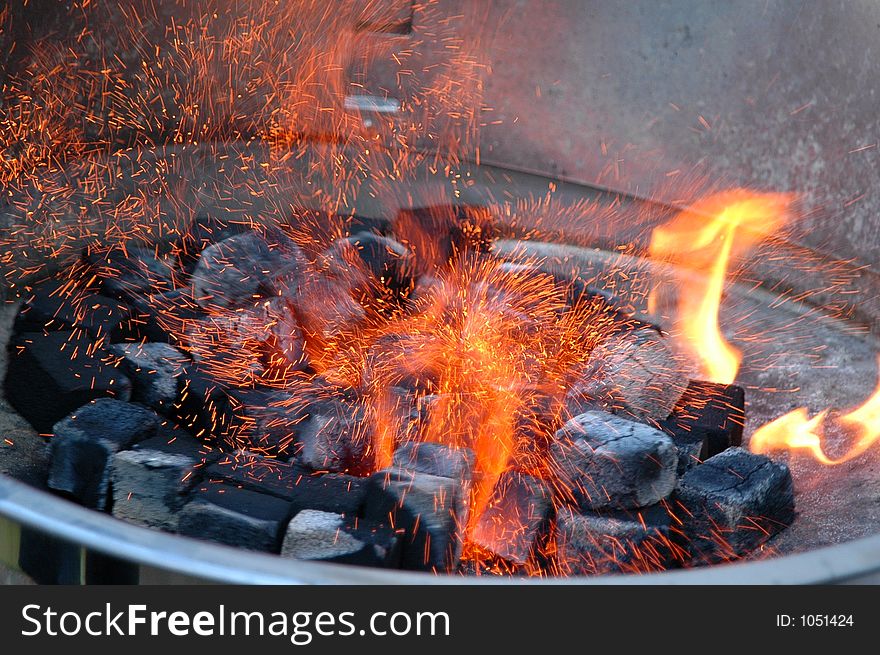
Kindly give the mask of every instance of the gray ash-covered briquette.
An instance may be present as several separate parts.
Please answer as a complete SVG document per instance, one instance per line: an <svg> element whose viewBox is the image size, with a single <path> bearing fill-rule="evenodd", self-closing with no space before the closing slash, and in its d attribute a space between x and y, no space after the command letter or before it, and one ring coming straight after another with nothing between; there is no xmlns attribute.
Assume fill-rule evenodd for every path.
<svg viewBox="0 0 880 655"><path fill-rule="evenodd" d="M302 560L340 563L389 568L397 568L400 563L400 533L388 527L326 511L302 510L295 515L286 529L281 551L282 557Z"/></svg>
<svg viewBox="0 0 880 655"><path fill-rule="evenodd" d="M794 518L794 490L791 474L787 466L776 462L763 455L755 454L734 446L688 471L677 484L675 505L682 507L683 530L690 538L690 547L697 561L712 562L734 559L756 548L784 528L790 525Z"/></svg>
<svg viewBox="0 0 880 655"><path fill-rule="evenodd" d="M673 491L677 480L678 452L670 437L653 427L604 412L590 411L573 418L558 431L551 448L562 488L568 491L573 502L586 509L616 508L621 509L644 507L661 501Z"/></svg>

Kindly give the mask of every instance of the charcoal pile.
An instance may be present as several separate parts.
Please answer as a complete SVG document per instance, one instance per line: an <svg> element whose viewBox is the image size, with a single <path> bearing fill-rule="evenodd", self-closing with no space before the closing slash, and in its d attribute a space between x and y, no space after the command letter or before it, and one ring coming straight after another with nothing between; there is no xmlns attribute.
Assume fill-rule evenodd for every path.
<svg viewBox="0 0 880 655"><path fill-rule="evenodd" d="M303 241L299 232L277 228L210 232L202 226L165 251L142 248L88 252L72 270L27 289L14 327L5 386L6 399L47 439L46 487L81 504L139 525L294 559L446 573L498 575L584 575L645 572L727 561L747 555L794 520L792 477L785 466L741 448L746 407L743 388L693 380L659 328L626 312L612 295L531 262L515 261L493 252L493 225L484 209L429 207L330 241Z"/></svg>

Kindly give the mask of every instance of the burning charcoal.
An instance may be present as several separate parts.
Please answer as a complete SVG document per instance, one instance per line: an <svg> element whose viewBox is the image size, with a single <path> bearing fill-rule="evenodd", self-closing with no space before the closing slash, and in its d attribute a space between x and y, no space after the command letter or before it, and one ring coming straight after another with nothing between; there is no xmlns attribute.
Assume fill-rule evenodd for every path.
<svg viewBox="0 0 880 655"><path fill-rule="evenodd" d="M365 379L380 386L396 388L408 394L433 399L437 398L432 394L425 394L437 386L439 373L436 363L422 354L426 343L431 343L426 335L400 333L383 335L373 343L368 354L368 363ZM377 374L381 376L377 381L371 378Z"/></svg>
<svg viewBox="0 0 880 655"><path fill-rule="evenodd" d="M349 234L355 234L363 232L373 233L383 235L390 231L391 222L388 218L383 216L377 217L372 217L357 215L349 217L345 217L347 223L346 227Z"/></svg>
<svg viewBox="0 0 880 655"><path fill-rule="evenodd" d="M293 442L298 439L310 410L309 400L276 389L258 388L229 388L226 383L205 372L199 365L192 365L178 377L179 391L173 414L180 423L199 437L210 435L227 438L238 445L269 453L283 459L289 458L293 453Z"/></svg>
<svg viewBox="0 0 880 655"><path fill-rule="evenodd" d="M545 389L533 386L523 389L521 397L523 401L514 411L514 424L517 437L515 455L518 461L544 462L548 460L550 446L553 441L555 433L561 426L563 422L560 418L562 414L561 399Z"/></svg>
<svg viewBox="0 0 880 655"><path fill-rule="evenodd" d="M646 328L629 330L598 345L591 354L576 382L566 395L564 406L571 417L590 410L603 410L640 421L650 419L659 420L666 419L682 395L688 382L681 365L665 340L654 329Z"/></svg>
<svg viewBox="0 0 880 655"><path fill-rule="evenodd" d="M131 382L121 371L109 364L113 357L84 335L66 331L45 333L27 333L19 335L10 343L9 361L5 381L5 395L11 405L41 433L48 433L55 423L74 410L95 398L110 396L127 401L131 394Z"/></svg>
<svg viewBox="0 0 880 655"><path fill-rule="evenodd" d="M189 225L180 240L178 246L181 262L186 272L191 273L198 261L200 254L208 247L231 237L249 232L255 227L252 223L244 219L232 220L215 216L200 214Z"/></svg>
<svg viewBox="0 0 880 655"><path fill-rule="evenodd" d="M110 474L109 460L117 452L155 435L159 422L158 416L153 412L138 405L101 397L82 407L55 425L54 434L49 443L51 462L48 485L51 489L69 494L86 506L102 510L107 506Z"/></svg>
<svg viewBox="0 0 880 655"><path fill-rule="evenodd" d="M645 509L631 512L583 513L571 508L560 508L556 522L557 560L560 572L567 575L588 575L618 573L638 573L664 570L673 564L679 551L673 540L671 516L664 507L657 505Z"/></svg>
<svg viewBox="0 0 880 655"><path fill-rule="evenodd" d="M468 481L472 479L475 460L475 455L472 450L465 448L456 448L437 443L423 442L413 442L403 444L396 449L393 456L393 466L402 470L452 478L457 480Z"/></svg>
<svg viewBox="0 0 880 655"><path fill-rule="evenodd" d="M480 551L478 559L463 559L460 563L456 573L463 576L489 576L498 578L527 575L527 572L523 566L515 565L500 558Z"/></svg>
<svg viewBox="0 0 880 655"><path fill-rule="evenodd" d="M373 465L372 445L367 423L359 413L344 405L328 404L322 407L317 406L310 411L310 416L303 422L297 438L299 450L296 456L299 461L315 470L354 473L369 471Z"/></svg>
<svg viewBox="0 0 880 655"><path fill-rule="evenodd" d="M567 308L582 307L595 304L605 309L610 308L623 307L623 302L610 292L593 286L584 281L580 276L563 271L561 266L554 266L547 262L542 265L517 263L517 262L506 261L499 265L499 271L507 274L514 278L521 277L538 277L546 280L547 284L552 285L559 289L566 302Z"/></svg>
<svg viewBox="0 0 880 655"><path fill-rule="evenodd" d="M179 289L163 293L134 297L129 300L131 311L130 330L138 339L154 342L179 343L189 323L204 318L205 312L192 299L191 294Z"/></svg>
<svg viewBox="0 0 880 655"><path fill-rule="evenodd" d="M312 408L311 400L303 394L293 394L273 389L253 388L255 389L231 389L227 391L228 404L231 413L232 435L239 443L252 450L269 453L281 459L288 459L293 456L296 449L295 444L303 432Z"/></svg>
<svg viewBox="0 0 880 655"><path fill-rule="evenodd" d="M466 501L459 480L420 473L410 474L386 470L377 472L370 478L362 511L362 518L375 523L391 526L396 530L402 531L402 565L404 569L427 570L449 572L456 567L461 556L462 540L458 530L462 527Z"/></svg>
<svg viewBox="0 0 880 655"><path fill-rule="evenodd" d="M243 488L268 494L290 501L300 479L311 474L308 470L296 465L271 459L255 454L239 452L233 458L227 457L209 466L206 471L206 478L212 482L222 481Z"/></svg>
<svg viewBox="0 0 880 655"><path fill-rule="evenodd" d="M127 246L124 251L120 249L93 251L87 254L85 259L101 280L103 293L111 297L126 299L134 296L168 291L174 288L174 263L171 258L159 258L154 250L143 247Z"/></svg>
<svg viewBox="0 0 880 655"><path fill-rule="evenodd" d="M136 524L173 531L177 530L179 518L178 512L185 503L185 495L200 479L207 458L200 443L185 432L178 430L179 434L158 436L137 444L134 449L115 453L111 463L111 475L113 495L113 516Z"/></svg>
<svg viewBox="0 0 880 655"><path fill-rule="evenodd" d="M291 514L291 507L289 503L273 496L243 489L225 484L207 484L193 490L190 501L180 512L178 528L180 534L187 536L214 541L251 550L279 552L284 528Z"/></svg>
<svg viewBox="0 0 880 655"><path fill-rule="evenodd" d="M95 339L108 342L121 340L127 335L128 309L120 301L97 294L71 290L69 282L61 281L54 281L37 287L26 299L15 321L14 330L16 334L31 332L63 330L83 330Z"/></svg>
<svg viewBox="0 0 880 655"><path fill-rule="evenodd" d="M673 438L680 452L679 474L694 465L725 450L729 447L741 445L745 414L744 410L745 400L744 389L735 385L725 385L700 381L692 381L669 417L659 423L659 427Z"/></svg>
<svg viewBox="0 0 880 655"><path fill-rule="evenodd" d="M284 299L303 331L307 348L310 344L314 352L322 352L330 345L342 340L344 336L362 324L366 317L366 312L363 306L352 297L350 282L320 275L314 275L302 284L288 289L285 293Z"/></svg>
<svg viewBox="0 0 880 655"><path fill-rule="evenodd" d="M295 371L303 371L310 368L310 363L305 350L305 335L296 317L284 298L279 297L272 299L260 308L264 321L262 328L260 354L265 368L269 369L271 374L280 377Z"/></svg>
<svg viewBox="0 0 880 655"><path fill-rule="evenodd" d="M389 303L395 304L413 288L412 269L412 255L402 244L387 237L367 232L362 232L348 237L337 239L325 255L326 261L335 277L349 281L356 300L366 307L375 305L378 310L384 309Z"/></svg>
<svg viewBox="0 0 880 655"><path fill-rule="evenodd" d="M257 347L264 335L263 323L258 321L258 317L243 310L239 312L229 312L213 314L189 322L186 327L185 340L185 348L195 362L209 372L214 372L221 377L249 384L262 375L265 370L262 356Z"/></svg>
<svg viewBox="0 0 880 655"><path fill-rule="evenodd" d="M177 397L178 391L178 379L189 360L185 355L168 343L149 343L116 344L109 346L109 350L115 355L121 358L121 367L133 384L131 400L147 405L160 412L170 410Z"/></svg>
<svg viewBox="0 0 880 655"><path fill-rule="evenodd" d="M676 469L677 476L681 477L690 468L704 461L707 457L709 435L702 431L680 429L674 425L670 426L668 422L659 422L659 428L671 437L678 453L678 463Z"/></svg>
<svg viewBox="0 0 880 655"><path fill-rule="evenodd" d="M187 431L164 420L159 426L155 436L135 444L132 450L153 450L173 454L183 455L207 464L213 462L219 458L219 453L215 452L212 447L195 438Z"/></svg>
<svg viewBox="0 0 880 655"><path fill-rule="evenodd" d="M416 274L420 275L433 272L465 256L488 252L496 231L491 214L483 207L456 205L440 205L436 206L400 210L392 227L395 238L409 245L415 256Z"/></svg>
<svg viewBox="0 0 880 655"><path fill-rule="evenodd" d="M303 510L295 515L287 527L281 551L282 557L302 560L321 561L379 567L396 568L400 561L400 536L389 528L382 526L371 526L364 521L329 512L310 510Z"/></svg>
<svg viewBox="0 0 880 655"><path fill-rule="evenodd" d="M178 398L174 407L174 417L187 429L199 438L222 435L227 431L230 423L230 416L224 384L200 370L198 366L194 365L178 377Z"/></svg>
<svg viewBox="0 0 880 655"><path fill-rule="evenodd" d="M311 509L356 516L361 506L366 489L367 479L341 474L317 474L299 465L279 461L255 454L242 452L231 458L216 462L207 468L205 474L208 480L225 482L239 487L272 495L290 502L294 512L306 509Z"/></svg>
<svg viewBox="0 0 880 655"><path fill-rule="evenodd" d="M205 362L215 370L222 370L226 377L237 379L248 377L285 376L293 372L309 369L309 362L305 352L305 342L303 333L293 313L282 298L274 298L247 309L211 314L188 322L186 329L187 348L195 362Z"/></svg>
<svg viewBox="0 0 880 655"><path fill-rule="evenodd" d="M314 474L299 478L290 498L295 511L302 509L310 509L338 513L348 516L356 516L359 512L364 501L368 484L368 479L341 474L332 473L318 475Z"/></svg>
<svg viewBox="0 0 880 655"><path fill-rule="evenodd" d="M204 308L223 309L253 305L257 300L277 295L279 280L288 277L297 280L306 269L307 263L301 250L279 230L275 230L266 235L255 232L249 232L228 238L205 249L192 275L193 295L196 302Z"/></svg>
<svg viewBox="0 0 880 655"><path fill-rule="evenodd" d="M773 461L765 456L751 453L739 447L733 447L690 469L682 478L676 490L677 502L684 510L681 514L685 521L683 531L691 537L691 550L698 561L710 561L728 560L747 553L790 524L794 518L794 501L792 477L787 466Z"/></svg>
<svg viewBox="0 0 880 655"><path fill-rule="evenodd" d="M675 487L678 453L670 437L657 429L603 412L592 411L580 415L566 423L557 433L551 449L564 499L586 509L613 508L637 508L655 504L669 495Z"/></svg>
<svg viewBox="0 0 880 655"><path fill-rule="evenodd" d="M444 289L444 283L440 278L429 275L422 275L415 281L413 289L410 294L409 299L411 306L418 307L428 304L434 299L440 297Z"/></svg>
<svg viewBox="0 0 880 655"><path fill-rule="evenodd" d="M539 553L548 535L553 512L552 494L548 486L543 481L517 471L510 470L502 474L496 483L487 505L474 527L470 538L473 543L515 565L523 565Z"/></svg>

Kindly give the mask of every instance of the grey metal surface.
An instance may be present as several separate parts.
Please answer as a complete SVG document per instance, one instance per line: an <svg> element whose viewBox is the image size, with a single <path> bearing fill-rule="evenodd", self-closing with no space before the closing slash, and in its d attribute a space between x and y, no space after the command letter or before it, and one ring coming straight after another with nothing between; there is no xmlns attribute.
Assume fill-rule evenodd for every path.
<svg viewBox="0 0 880 655"><path fill-rule="evenodd" d="M880 69L876 64L876 42L880 28L880 5L869 0L812 1L802 0L639 0L627 2L518 0L493 2L487 29L494 31L488 56L493 68L486 82L486 100L499 124L489 124L482 132L484 160L612 188L675 200L709 184L744 185L803 193L811 209L820 210L803 225L804 240L829 248L842 258L855 257L876 267L879 224L875 218L880 200L880 115L875 111L880 88Z"/></svg>

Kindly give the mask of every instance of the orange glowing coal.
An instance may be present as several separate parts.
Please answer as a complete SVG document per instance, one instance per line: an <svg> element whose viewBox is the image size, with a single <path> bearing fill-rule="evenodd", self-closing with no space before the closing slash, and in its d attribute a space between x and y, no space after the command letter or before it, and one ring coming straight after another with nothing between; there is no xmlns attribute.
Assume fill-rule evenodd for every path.
<svg viewBox="0 0 880 655"><path fill-rule="evenodd" d="M775 451L805 451L818 461L827 465L838 465L856 458L864 453L880 439L880 381L876 389L868 400L856 409L832 419L829 410L825 410L810 419L807 408L799 408L759 428L752 437L750 447L753 452L764 453ZM835 458L828 457L823 446L824 428L830 420L845 431L857 435L855 441L842 456Z"/></svg>
<svg viewBox="0 0 880 655"><path fill-rule="evenodd" d="M653 288L649 301L649 312L656 313L660 294L669 291L669 281L678 298L671 330L700 369L700 377L709 381L728 384L737 376L742 354L724 338L717 319L730 262L743 255L763 239L779 230L786 222L791 195L778 193L760 193L737 189L716 194L700 201L653 231L649 251L652 259L673 264L672 280L658 282Z"/></svg>

